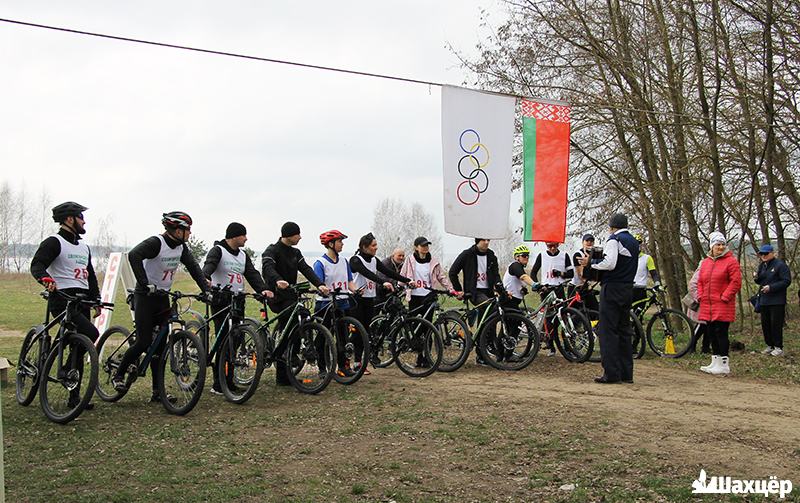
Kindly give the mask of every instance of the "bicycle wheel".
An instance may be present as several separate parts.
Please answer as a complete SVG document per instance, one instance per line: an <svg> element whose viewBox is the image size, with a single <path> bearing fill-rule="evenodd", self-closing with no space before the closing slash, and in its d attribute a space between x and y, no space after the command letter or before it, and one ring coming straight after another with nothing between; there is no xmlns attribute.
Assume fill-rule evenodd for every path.
<svg viewBox="0 0 800 503"><path fill-rule="evenodd" d="M437 328L430 322L425 319L417 317L412 317L406 319L394 329L393 341L391 345L396 365L406 374L411 377L427 377L437 370L442 360L443 344L441 336Z"/></svg>
<svg viewBox="0 0 800 503"><path fill-rule="evenodd" d="M563 319L564 323L559 326L560 335L556 337L557 343L565 345L561 354L567 353L571 356L566 359L578 363L582 363L587 361L592 354L594 343L594 335L590 322L583 313L576 309L572 308L565 308L563 314Z"/></svg>
<svg viewBox="0 0 800 503"><path fill-rule="evenodd" d="M183 330L178 330L168 334L166 345L159 362L158 369L157 384L162 403L167 412L177 415L184 415L191 411L199 400L205 384L206 366L206 351L200 338L193 333Z"/></svg>
<svg viewBox="0 0 800 503"><path fill-rule="evenodd" d="M338 383L346 385L354 384L362 377L369 361L370 349L369 335L362 323L355 318L349 316L345 316L338 320L336 328L336 343L339 360L344 359L345 363L345 368L349 368L352 375L348 376L344 369L340 369L333 376Z"/></svg>
<svg viewBox="0 0 800 503"><path fill-rule="evenodd" d="M336 369L336 348L330 331L323 325L314 321L307 321L302 323L291 332L287 345L287 350L284 355L287 363L286 367L287 377L290 382L298 391L309 394L316 394L325 389L332 379Z"/></svg>
<svg viewBox="0 0 800 503"><path fill-rule="evenodd" d="M55 345L48 356L43 369L39 392L42 410L49 420L61 424L67 423L79 416L91 399L97 385L98 373L98 359L96 350L92 342L87 336L75 332L64 335L63 341Z"/></svg>
<svg viewBox="0 0 800 503"><path fill-rule="evenodd" d="M97 387L96 391L101 400L108 402L116 402L128 392L115 390L111 382L125 353L132 343L131 333L123 326L112 326L101 335L96 345L98 356L98 362L99 366ZM128 376L129 383L136 376Z"/></svg>
<svg viewBox="0 0 800 503"><path fill-rule="evenodd" d="M220 387L226 399L232 403L241 404L247 401L256 391L264 368L264 344L261 336L249 326L243 324L232 328L230 332L220 344L217 357L217 373L220 383Z"/></svg>
<svg viewBox="0 0 800 503"><path fill-rule="evenodd" d="M478 340L479 349L482 353L486 362L496 369L505 370L520 370L526 367L536 358L540 345L540 336L532 321L521 313L506 310L502 315L496 313L487 320L480 332Z"/></svg>
<svg viewBox="0 0 800 503"><path fill-rule="evenodd" d="M16 398L18 403L23 406L29 405L35 397L38 388L39 366L39 359L40 349L44 339L41 334L37 336L37 329L34 327L29 330L24 339L19 356L16 375Z"/></svg>
<svg viewBox="0 0 800 503"><path fill-rule="evenodd" d="M636 359L640 359L644 355L646 348L645 331L639 318L635 312L631 309L630 314L630 322L633 330L632 343L633 357Z"/></svg>
<svg viewBox="0 0 800 503"><path fill-rule="evenodd" d="M391 323L387 315L379 315L372 319L370 323L369 331L371 335L370 353L370 360L374 367L379 368L385 368L394 363L394 358L389 337L388 338Z"/></svg>
<svg viewBox="0 0 800 503"><path fill-rule="evenodd" d="M670 358L679 358L685 355L691 348L694 334L692 323L684 313L673 309L665 309L652 317L647 326L646 334L648 344L658 356Z"/></svg>
<svg viewBox="0 0 800 503"><path fill-rule="evenodd" d="M435 323L441 335L443 343L443 352L442 361L438 370L444 372L452 372L457 370L462 367L467 360L472 348L472 335L468 326L461 316L454 312L442 312Z"/></svg>
<svg viewBox="0 0 800 503"><path fill-rule="evenodd" d="M585 309L585 313L591 325L593 334L593 349L591 354L587 361L597 363L601 361L601 352L598 332L599 318L599 312L596 310Z"/></svg>

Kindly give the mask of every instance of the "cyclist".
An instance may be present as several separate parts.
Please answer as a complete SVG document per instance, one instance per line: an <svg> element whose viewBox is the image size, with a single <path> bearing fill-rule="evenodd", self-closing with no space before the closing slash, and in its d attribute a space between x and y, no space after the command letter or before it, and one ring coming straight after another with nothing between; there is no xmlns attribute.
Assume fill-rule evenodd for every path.
<svg viewBox="0 0 800 503"><path fill-rule="evenodd" d="M99 301L99 293L98 282L91 261L91 253L88 245L80 242L81 235L85 233L85 222L83 213L87 208L75 202L65 202L52 208L52 219L61 226L57 233L45 239L39 246L31 262L30 271L34 278L50 292L61 291L72 296L80 293ZM80 313L73 319L79 332L95 342L100 334L90 320L90 308L81 308ZM66 309L67 300L57 294L48 297L48 310L56 317ZM76 389L71 394L68 406L74 407L80 397L80 390ZM92 410L93 404L89 403L86 408ZM95 311L95 315L99 314L99 306ZM77 360L83 362L82 354Z"/></svg>
<svg viewBox="0 0 800 503"><path fill-rule="evenodd" d="M180 264L184 265L202 292L207 293L209 289L209 282L187 246L193 221L187 213L180 211L163 213L161 222L165 229L163 234L149 237L134 247L128 254L128 259L136 281L134 296L134 314L137 336L133 345L126 351L112 380L112 386L119 391L125 391L128 385L125 380L125 373L152 344L154 327L163 326L170 316L170 298L157 292L171 289L176 271ZM156 350L151 363L152 385L153 392L149 402L160 402L156 379L156 374L163 346Z"/></svg>
<svg viewBox="0 0 800 503"><path fill-rule="evenodd" d="M597 275L597 271L593 269L585 268L581 265L581 260L587 256L591 257L593 253L594 249L595 238L592 234L588 233L582 237L582 248L575 252L572 257L572 263L574 271L570 286L573 291L576 290L581 294L582 301L587 309L597 311L599 306L597 298L596 291L590 288L588 282L599 279Z"/></svg>
<svg viewBox="0 0 800 503"><path fill-rule="evenodd" d="M317 276L314 271L305 261L300 251L295 247L302 238L298 224L290 221L283 224L280 239L266 248L262 255L262 274L267 284L267 288L276 294L269 306L273 312L278 313L297 302L295 295L288 287L297 283L297 276L299 272L324 295L329 295L329 290ZM286 369L285 362L279 359L276 364L276 383L281 386L291 386L286 375ZM276 330L282 330L288 320L288 313L278 320ZM277 348L282 352L288 342L288 338L284 338L281 342L282 347Z"/></svg>
<svg viewBox="0 0 800 503"><path fill-rule="evenodd" d="M634 286L633 290L632 303L635 303L646 298L646 291L648 279L648 271L654 282L654 286L660 290L661 284L660 275L656 268L653 258L649 254L645 253L645 246L643 242L643 236L640 232L633 236L639 244L640 248L636 275L634 279Z"/></svg>
<svg viewBox="0 0 800 503"><path fill-rule="evenodd" d="M503 286L509 294L501 300L504 308L518 309L524 297L522 290L525 286L534 287L535 284L531 276L524 270L529 261L530 251L528 247L524 244L516 247L513 252L514 260L507 268L503 277ZM519 324L513 322L509 328L510 335L515 336L519 333ZM501 354L497 357L502 360L504 356ZM514 356L509 355L509 359Z"/></svg>
<svg viewBox="0 0 800 503"><path fill-rule="evenodd" d="M457 275L463 271L463 291L470 294L475 304L480 304L489 299L494 295L493 287L502 283L499 272L498 261L493 251L489 248L490 240L482 238L475 238L475 244L471 247L462 251L453 263L449 271L449 278L456 292L462 292L462 286ZM481 319L485 308L481 308L477 315L477 319ZM481 364L480 355L476 355L477 362Z"/></svg>
<svg viewBox="0 0 800 503"><path fill-rule="evenodd" d="M353 314L365 327L369 327L371 321L374 316L374 308L378 288L381 287L390 292L394 291L393 281L404 283L408 283L412 280L399 274L394 267L388 267L376 258L376 254L378 246L375 236L370 232L360 238L357 253L350 258L350 268L353 273L353 279L356 289L362 293L356 300L356 304ZM393 260L395 254L388 259ZM365 374L369 374L369 370L365 370ZM358 350L356 354L361 354Z"/></svg>
<svg viewBox="0 0 800 503"><path fill-rule="evenodd" d="M453 294L459 293L454 290L443 270L442 264L429 253L431 241L421 235L414 240L414 252L406 258L400 274L412 280L412 288L406 292L406 299L409 303L409 309L413 316L421 316L427 310L428 306L437 301L437 295L429 289L436 287L448 290ZM417 366L422 367L429 366L429 362L423 361L420 356L417 362ZM427 317L428 321L432 321L432 312Z"/></svg>
<svg viewBox="0 0 800 503"><path fill-rule="evenodd" d="M531 277L535 278L541 269L541 284L554 287L558 297L565 298L564 284L574 276L574 270L571 260L567 253L559 249L559 243L554 241L546 241L546 250L538 254L535 262L531 270ZM548 350L547 356L556 356L554 341L550 338L547 342ZM547 293L543 291L539 293L542 299L546 298ZM557 320L553 319L554 327Z"/></svg>
<svg viewBox="0 0 800 503"><path fill-rule="evenodd" d="M337 230L333 229L322 233L320 237L320 243L325 247L326 251L324 255L314 263L313 269L318 278L332 291L339 289L346 292L356 292L357 288L353 281L353 277L349 262L340 256L343 246L343 240L349 237ZM338 307L345 311L350 311L353 307L348 296L340 296L333 299L318 294L315 304L315 312L319 312L327 307L329 303L335 301ZM346 360L344 351L337 351L338 374L343 377L351 377L356 374L350 367L350 362ZM362 354L364 347L354 347L355 354ZM322 320L328 327L333 328L331 319ZM337 340L337 346L341 348L346 344L344 340ZM359 337L355 339L354 344L362 345ZM332 332L338 334L337 339L341 339L342 335L333 329ZM320 370L325 371L320 361ZM320 353L324 350L324 346L319 348Z"/></svg>
<svg viewBox="0 0 800 503"><path fill-rule="evenodd" d="M247 241L247 231L244 225L234 221L226 227L225 238L215 242L213 247L209 250L202 268L204 275L211 283L212 287L223 288L228 287L230 292L236 293L244 291L244 279L257 292L268 298L273 298L273 293L266 286L260 274L255 268L249 255L242 249ZM230 300L229 296L215 296L211 305L212 317L222 310L228 307ZM211 390L212 394L222 394L217 373L217 361L212 365L213 375L213 385ZM216 332L218 336L224 336L228 329L227 324L223 324L224 316L214 318Z"/></svg>

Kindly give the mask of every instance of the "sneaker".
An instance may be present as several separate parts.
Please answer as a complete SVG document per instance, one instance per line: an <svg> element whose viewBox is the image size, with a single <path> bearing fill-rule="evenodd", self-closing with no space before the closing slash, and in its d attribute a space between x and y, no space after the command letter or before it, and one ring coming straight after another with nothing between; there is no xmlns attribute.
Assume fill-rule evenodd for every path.
<svg viewBox="0 0 800 503"><path fill-rule="evenodd" d="M767 346L764 350L761 351L762 354L767 355L772 353L776 348L775 348L771 346Z"/></svg>
<svg viewBox="0 0 800 503"><path fill-rule="evenodd" d="M348 378L352 377L356 375L356 373L352 371L353 370L348 367L343 367L345 368L342 368L337 371L337 375L340 377Z"/></svg>
<svg viewBox="0 0 800 503"><path fill-rule="evenodd" d="M161 397L157 393L153 393L150 398L149 403L160 403L161 401ZM170 403L174 404L178 401L177 400L173 395L169 394L167 394L167 399Z"/></svg>
<svg viewBox="0 0 800 503"><path fill-rule="evenodd" d="M785 353L784 352L781 348L775 347L769 354L772 356L781 356Z"/></svg>
<svg viewBox="0 0 800 503"><path fill-rule="evenodd" d="M554 357L556 355L556 351L551 349L546 354L547 357Z"/></svg>
<svg viewBox="0 0 800 503"><path fill-rule="evenodd" d="M114 376L111 381L111 385L116 391L121 392L127 391L128 387L126 380L121 376Z"/></svg>
<svg viewBox="0 0 800 503"><path fill-rule="evenodd" d="M223 392L219 389L212 387L210 391L211 394L216 395L223 395Z"/></svg>

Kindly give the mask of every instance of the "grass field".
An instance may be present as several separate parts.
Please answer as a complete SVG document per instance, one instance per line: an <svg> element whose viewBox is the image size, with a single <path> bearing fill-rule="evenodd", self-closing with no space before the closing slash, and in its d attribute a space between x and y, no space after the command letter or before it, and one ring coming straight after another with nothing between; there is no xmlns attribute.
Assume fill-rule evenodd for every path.
<svg viewBox="0 0 800 503"><path fill-rule="evenodd" d="M748 352L759 347L757 333L736 334L749 350L732 356L732 377L710 377L695 370L707 358L693 355L676 361L654 359L651 353L636 364L636 385L599 386L590 381L600 371L597 364L578 365L541 355L522 372L504 373L469 364L458 372L413 381L393 368L376 370L351 388L333 384L317 397L274 386L274 375L268 370L256 395L244 406L235 406L205 392L196 409L183 419L166 414L160 404L147 404L150 377L140 380L119 404L102 404L64 427L47 422L36 401L26 409L15 404L12 379L2 390L6 493L8 501L662 501L693 501L691 483L701 471L738 478L788 478L800 486L800 417L797 321L793 321L787 335L787 356L777 360ZM23 329L42 320L43 306L33 282L21 277L4 277L0 311L0 354L16 362ZM129 324L129 314L120 308L113 323ZM786 500L800 501L796 488ZM177 287L192 290L183 278Z"/></svg>

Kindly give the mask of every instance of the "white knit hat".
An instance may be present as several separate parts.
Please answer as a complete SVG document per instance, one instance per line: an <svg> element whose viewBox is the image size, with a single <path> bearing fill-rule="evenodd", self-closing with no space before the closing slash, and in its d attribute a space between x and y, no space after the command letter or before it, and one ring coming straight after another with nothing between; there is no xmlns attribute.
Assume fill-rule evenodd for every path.
<svg viewBox="0 0 800 503"><path fill-rule="evenodd" d="M713 247L713 245L718 244L726 244L727 242L725 236L720 232L716 231L709 234L709 248Z"/></svg>

